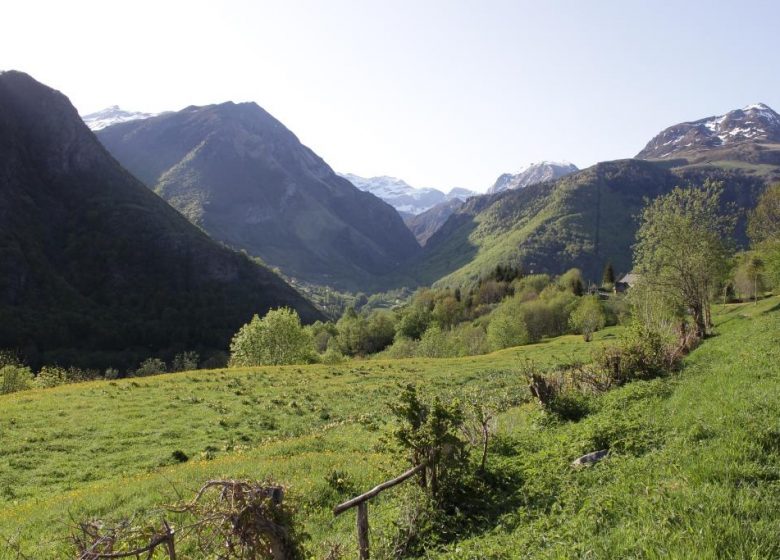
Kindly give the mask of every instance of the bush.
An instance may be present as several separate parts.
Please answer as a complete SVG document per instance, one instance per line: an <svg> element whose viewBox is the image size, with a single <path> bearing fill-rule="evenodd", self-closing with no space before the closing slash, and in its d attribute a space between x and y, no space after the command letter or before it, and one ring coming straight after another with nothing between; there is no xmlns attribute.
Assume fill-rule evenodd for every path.
<svg viewBox="0 0 780 560"><path fill-rule="evenodd" d="M139 365L134 374L136 376L140 377L154 375L164 373L167 371L167 367L164 361L158 358L148 358Z"/></svg>
<svg viewBox="0 0 780 560"><path fill-rule="evenodd" d="M397 335L393 344L381 354L381 356L394 359L403 358L408 358L417 356L418 351L419 341L413 340L403 336Z"/></svg>
<svg viewBox="0 0 780 560"><path fill-rule="evenodd" d="M0 366L0 394L8 394L28 389L33 386L33 375L31 371L28 367L20 365L9 365Z"/></svg>
<svg viewBox="0 0 780 560"><path fill-rule="evenodd" d="M420 340L417 349L417 355L421 357L432 358L439 358L454 357L458 356L458 348L449 332L443 331L435 322L425 331Z"/></svg>
<svg viewBox="0 0 780 560"><path fill-rule="evenodd" d="M280 365L312 362L314 353L314 345L310 332L302 327L298 313L288 308L271 310L261 319L256 315L234 335L230 348L231 352L230 366Z"/></svg>
<svg viewBox="0 0 780 560"><path fill-rule="evenodd" d="M472 356L487 353L490 349L486 332L482 327L477 326L466 323L458 326L450 333L459 356Z"/></svg>
<svg viewBox="0 0 780 560"><path fill-rule="evenodd" d="M68 383L67 371L63 368L55 366L44 366L40 371L35 378L34 383L36 387L47 388L58 386Z"/></svg>
<svg viewBox="0 0 780 560"><path fill-rule="evenodd" d="M188 352L183 352L176 355L171 365L170 371L174 372L185 371L189 371L198 369L199 355L196 351L186 351Z"/></svg>
<svg viewBox="0 0 780 560"><path fill-rule="evenodd" d="M602 348L595 356L595 363L598 370L607 375L609 379L617 384L621 384L638 379L649 379L667 374L675 369L679 364L679 356L674 352L673 342L664 336L660 332L638 322L634 322L621 337L619 344Z"/></svg>
<svg viewBox="0 0 780 560"><path fill-rule="evenodd" d="M321 356L321 363L330 365L342 363L345 359L345 357L339 350L336 344L330 343L327 348L325 352Z"/></svg>

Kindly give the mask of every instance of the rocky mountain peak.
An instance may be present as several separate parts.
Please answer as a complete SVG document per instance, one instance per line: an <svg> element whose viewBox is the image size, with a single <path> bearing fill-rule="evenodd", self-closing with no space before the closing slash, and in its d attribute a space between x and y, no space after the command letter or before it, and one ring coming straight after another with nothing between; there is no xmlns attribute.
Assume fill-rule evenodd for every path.
<svg viewBox="0 0 780 560"><path fill-rule="evenodd" d="M715 116L671 126L653 138L637 156L641 159L662 159L700 150L724 148L751 142L780 142L780 115L764 103L754 103L719 116Z"/></svg>
<svg viewBox="0 0 780 560"><path fill-rule="evenodd" d="M522 168L516 173L505 173L499 176L493 185L488 189L487 193L492 194L508 190L523 188L538 183L556 179L577 171L579 169L573 164L566 161L559 162L551 161L544 161L530 164Z"/></svg>

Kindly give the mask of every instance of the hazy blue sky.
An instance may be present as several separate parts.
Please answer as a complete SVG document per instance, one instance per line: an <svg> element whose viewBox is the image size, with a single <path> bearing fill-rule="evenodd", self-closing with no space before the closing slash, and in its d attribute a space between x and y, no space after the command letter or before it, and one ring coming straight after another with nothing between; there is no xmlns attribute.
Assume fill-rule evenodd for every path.
<svg viewBox="0 0 780 560"><path fill-rule="evenodd" d="M19 69L64 92L83 114L114 104L133 110L157 111L230 100L255 101L278 118L337 170L366 175L393 174L417 186L487 188L499 174L542 159L567 159L583 168L598 161L634 156L655 133L671 124L721 113L761 100L780 111L780 1L527 1L369 0L173 2L169 1L22 1L5 2L0 40L0 69Z"/></svg>

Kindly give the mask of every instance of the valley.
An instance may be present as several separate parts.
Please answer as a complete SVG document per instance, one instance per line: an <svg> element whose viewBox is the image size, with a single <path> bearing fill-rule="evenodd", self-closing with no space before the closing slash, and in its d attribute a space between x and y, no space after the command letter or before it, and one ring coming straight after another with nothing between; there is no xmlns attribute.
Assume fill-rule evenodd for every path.
<svg viewBox="0 0 780 560"><path fill-rule="evenodd" d="M12 18L0 42L22 70L0 69L0 559L289 560L779 558L780 546L780 115L766 103L742 103L777 90L776 77L743 44L773 52L771 29L723 45L692 40L685 6L652 23L639 7L533 5L469 8L344 3L179 5L149 6L45 9L46 48L37 55ZM684 81L667 59L688 55Z"/></svg>

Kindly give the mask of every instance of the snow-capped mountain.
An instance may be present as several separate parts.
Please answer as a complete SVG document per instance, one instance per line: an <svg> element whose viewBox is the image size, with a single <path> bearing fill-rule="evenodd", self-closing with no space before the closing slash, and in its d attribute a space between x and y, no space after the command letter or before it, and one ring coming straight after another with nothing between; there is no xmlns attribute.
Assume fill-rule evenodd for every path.
<svg viewBox="0 0 780 560"><path fill-rule="evenodd" d="M565 161L561 162L545 161L537 163L533 163L523 168L515 174L508 173L502 174L488 190L487 193L492 194L506 190L524 188L533 184L556 179L579 170L574 164Z"/></svg>
<svg viewBox="0 0 780 560"><path fill-rule="evenodd" d="M477 193L461 188L455 188L446 194L438 189L428 188L417 188L413 187L401 179L385 176L367 178L348 173L340 173L339 175L348 180L359 189L369 192L380 198L404 214L418 215L425 211L442 202L457 199L463 201Z"/></svg>
<svg viewBox="0 0 780 560"><path fill-rule="evenodd" d="M115 105L91 114L83 115L81 118L91 130L97 131L112 125L125 122L150 118L159 115L159 113L129 112L121 109Z"/></svg>
<svg viewBox="0 0 780 560"><path fill-rule="evenodd" d="M780 115L763 103L757 103L726 113L725 115L710 117L691 122L685 122L669 127L653 138L636 157L643 159L655 159L666 158L685 152L690 152L703 149L724 148L747 142L780 142Z"/></svg>

